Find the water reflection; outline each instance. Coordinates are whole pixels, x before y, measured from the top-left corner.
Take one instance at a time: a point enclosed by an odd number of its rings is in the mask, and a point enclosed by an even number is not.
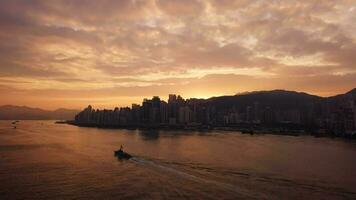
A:
[[[0,151],[14,151],[23,150],[25,151],[34,149],[43,148],[61,148],[62,146],[62,145],[54,143],[55,144],[23,144],[5,145],[0,145]]]
[[[301,137],[289,137],[273,135],[249,135],[232,132],[220,132],[214,131],[206,132],[142,130],[128,130],[83,128],[45,121],[24,121],[18,130],[11,129],[10,122],[0,122],[0,199],[82,199],[233,199],[356,199],[356,143],[342,140],[326,138]],[[120,160],[113,157],[114,151],[119,149],[122,143],[125,151],[134,157],[129,160]]]
[[[158,130],[151,129],[149,130],[139,130],[139,134],[143,140],[158,140],[160,136],[160,131]]]

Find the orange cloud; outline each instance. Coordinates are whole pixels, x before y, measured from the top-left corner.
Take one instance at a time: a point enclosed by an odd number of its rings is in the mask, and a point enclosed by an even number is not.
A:
[[[273,2],[249,0],[240,1],[228,0],[187,1],[177,0],[106,0],[102,1],[86,0],[71,1],[67,0],[50,1],[32,0],[2,0],[0,5],[0,88],[2,96],[0,104],[24,104],[50,108],[63,107],[79,108],[91,103],[100,106],[129,105],[131,101],[137,103],[142,96],[164,95],[175,92],[186,96],[203,97],[226,94],[232,94],[249,90],[271,89],[280,88],[310,92],[322,95],[332,95],[355,87],[356,59],[356,4],[353,0],[329,1],[279,1]]]

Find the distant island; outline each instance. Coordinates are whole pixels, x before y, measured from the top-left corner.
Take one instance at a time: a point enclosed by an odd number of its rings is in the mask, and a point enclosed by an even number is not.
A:
[[[65,109],[63,108],[52,111],[45,110],[37,108],[33,108],[24,106],[4,105],[5,106],[0,106],[0,120],[73,120],[75,116],[79,111],[77,110]]]
[[[134,104],[130,107],[116,108],[112,110],[103,110],[93,109],[90,105],[75,116],[75,120],[68,123],[79,126],[110,128],[146,128],[200,130],[208,130],[212,129],[227,130],[237,130],[246,133],[272,133],[299,135],[299,134],[308,133],[320,136],[325,135],[342,136],[344,137],[355,138],[356,134],[356,88],[346,93],[330,97],[322,97],[299,92],[281,90],[261,91],[239,94],[232,96],[226,96],[214,97],[207,99],[184,99],[178,95],[170,94],[167,102],[162,100],[156,96],[151,99],[144,99],[142,105]]]

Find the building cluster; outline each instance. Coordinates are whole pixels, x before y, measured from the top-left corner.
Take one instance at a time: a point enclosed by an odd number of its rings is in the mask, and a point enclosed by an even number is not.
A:
[[[293,108],[285,110],[277,109],[273,109],[269,106],[261,107],[258,102],[254,102],[252,105],[248,106],[241,110],[234,107],[221,112],[223,116],[223,124],[264,124],[266,125],[279,123],[292,124],[302,124],[302,114],[300,110]],[[220,121],[222,120],[217,120]]]
[[[75,117],[75,121],[81,123],[104,125],[122,126],[131,125],[158,125],[165,124],[172,125],[201,124],[205,124],[209,121],[208,112],[203,104],[203,100],[197,99],[190,99],[186,100],[178,95],[169,95],[168,102],[162,100],[157,96],[155,96],[151,99],[143,99],[142,105],[134,104],[130,107],[115,108],[114,110],[95,110],[90,105]]]
[[[328,106],[326,107],[327,111],[326,115],[321,118],[319,125],[319,127],[325,128],[327,130],[333,130],[333,132],[341,134],[351,134],[356,135],[356,100],[346,100],[348,101],[343,101],[336,104],[332,106]]]
[[[79,124],[95,125],[100,126],[198,126],[256,126],[260,125],[267,126],[284,126],[289,125],[301,127],[310,127],[328,130],[348,132],[354,132],[356,128],[356,105],[355,101],[351,101],[345,104],[339,104],[331,106],[327,104],[312,104],[299,108],[294,107],[281,109],[258,102],[252,102],[246,106],[233,106],[228,108],[224,108],[217,106],[206,100],[200,99],[184,99],[180,96],[170,94],[167,102],[162,100],[157,95],[150,99],[144,99],[142,105],[134,104],[130,107],[115,108],[114,110],[96,110],[89,106],[81,112],[75,118],[75,122]]]

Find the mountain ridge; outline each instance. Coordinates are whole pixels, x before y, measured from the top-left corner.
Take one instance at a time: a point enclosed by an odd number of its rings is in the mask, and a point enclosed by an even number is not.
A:
[[[334,102],[342,101],[345,99],[356,98],[356,88],[354,88],[344,94],[340,94],[328,97],[323,97],[303,92],[293,91],[281,89],[269,90],[264,90],[248,92],[238,93],[234,95],[228,95],[211,97],[206,99],[197,99],[205,103],[216,106],[218,108],[223,108],[235,107],[240,110],[254,102],[258,102],[263,106],[270,106],[278,108],[301,108],[308,109],[305,104],[318,103],[327,100]],[[0,120],[12,120],[41,119],[48,119],[69,120],[74,119],[75,115],[80,112],[80,110],[61,108],[54,110],[46,110],[44,109],[25,106],[9,105],[10,104],[0,106]]]
[[[79,110],[60,108],[57,109],[52,111],[39,108],[34,108],[26,106],[7,105],[3,105],[1,106],[0,107],[0,120],[69,120],[74,119],[74,117],[79,111]]]

